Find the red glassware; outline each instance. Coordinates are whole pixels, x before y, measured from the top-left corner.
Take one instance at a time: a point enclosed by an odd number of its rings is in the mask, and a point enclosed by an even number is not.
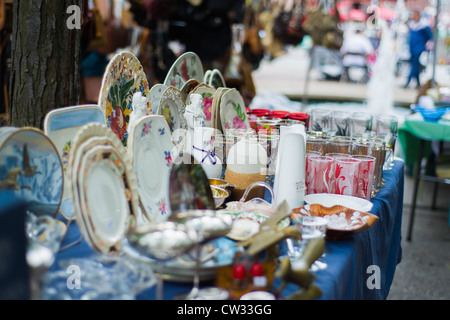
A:
[[[289,119],[302,121],[303,122],[305,123],[305,126],[307,130],[309,129],[310,115],[306,113],[290,113],[289,115]]]
[[[286,111],[273,111],[268,115],[270,118],[277,119],[288,119],[290,113]]]

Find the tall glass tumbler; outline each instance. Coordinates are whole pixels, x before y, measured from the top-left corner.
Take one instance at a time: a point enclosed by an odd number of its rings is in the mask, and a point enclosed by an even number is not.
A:
[[[335,193],[342,195],[356,196],[358,191],[359,168],[362,161],[354,158],[346,158],[340,157],[336,159],[335,176]]]
[[[309,130],[314,131],[318,131],[325,132],[327,133],[331,131],[331,110],[324,109],[320,108],[315,108],[311,110]]]
[[[376,158],[372,156],[357,155],[352,157],[356,159],[361,160],[358,177],[358,184],[357,197],[365,199],[370,201],[372,194]]]
[[[306,181],[306,194],[328,193],[332,193],[334,182],[335,184],[334,164],[334,160],[332,157],[322,156],[308,156],[307,159],[307,169],[305,183]]]
[[[350,135],[354,138],[365,138],[371,135],[373,120],[373,115],[369,113],[365,112],[353,112],[351,116],[350,123]]]
[[[349,136],[350,134],[350,123],[351,113],[344,111],[333,111],[331,114],[331,125],[332,135],[339,136]]]

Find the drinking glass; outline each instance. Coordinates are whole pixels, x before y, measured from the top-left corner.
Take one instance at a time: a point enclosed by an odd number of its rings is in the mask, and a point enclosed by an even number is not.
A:
[[[386,148],[391,150],[391,152],[387,152],[387,156],[385,163],[384,169],[387,170],[391,169],[394,163],[392,163],[395,150],[395,145],[398,129],[398,119],[396,116],[388,115],[378,115],[376,118],[376,136],[379,138],[384,139],[386,146]]]
[[[326,148],[326,147],[328,140],[321,138],[307,138],[306,145],[306,150],[307,152],[312,151],[316,151],[322,153],[320,154],[324,154],[327,149]]]
[[[310,130],[313,131],[319,131],[329,133],[331,130],[331,110],[330,110],[318,108],[316,109],[312,109],[311,111],[310,122]]]
[[[320,156],[308,156],[307,159],[307,169],[305,182],[306,184],[306,194],[327,193],[332,193],[335,178],[334,173],[334,160],[332,157]]]
[[[332,139],[331,139],[328,144],[328,150],[327,148],[328,153],[336,153],[351,154],[353,146],[353,141],[350,139],[343,139],[346,138],[350,138],[348,137],[336,137]]]
[[[336,161],[335,175],[335,193],[343,195],[356,196],[358,188],[358,178],[359,168],[361,161],[355,158],[341,158],[337,157],[335,161]]]
[[[298,228],[302,235],[302,239],[301,240],[290,238],[286,239],[287,249],[288,255],[291,261],[298,259],[302,256],[310,240],[316,238],[325,237],[326,229],[328,224],[328,220],[322,217],[316,216],[304,216],[302,217],[297,217],[293,219],[293,224]]]
[[[361,161],[358,176],[358,188],[356,196],[370,201],[372,195],[373,181],[374,180],[375,164],[376,158],[372,156],[356,155],[352,157]]]
[[[331,114],[331,123],[332,135],[339,136],[349,136],[350,130],[350,126],[349,124],[351,115],[349,112],[341,111],[333,111]]]
[[[350,136],[354,137],[355,138],[364,138],[369,136],[371,132],[372,128],[373,120],[373,115],[369,113],[365,112],[353,112],[351,116],[350,123]]]

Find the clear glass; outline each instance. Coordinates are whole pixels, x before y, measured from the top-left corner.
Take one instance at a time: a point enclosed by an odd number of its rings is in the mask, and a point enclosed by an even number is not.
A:
[[[287,252],[290,259],[293,260],[299,259],[303,254],[310,240],[316,238],[325,237],[326,229],[328,224],[328,220],[322,217],[316,216],[306,216],[293,219],[294,226],[298,228],[302,235],[302,239],[301,240],[290,238],[286,239],[287,248]]]

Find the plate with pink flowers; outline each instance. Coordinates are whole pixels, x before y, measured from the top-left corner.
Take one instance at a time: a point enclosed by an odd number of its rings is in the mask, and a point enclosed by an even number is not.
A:
[[[173,64],[166,76],[164,81],[164,85],[176,87],[176,88],[181,90],[183,86],[188,80],[193,79],[203,82],[204,72],[202,62],[197,54],[193,52],[186,52],[179,57]]]
[[[130,131],[130,144],[128,150],[131,156],[136,177],[141,209],[150,222],[155,222],[167,220],[171,213],[169,201],[169,185],[170,173],[172,166],[172,158],[174,146],[172,141],[170,128],[162,115],[150,115],[139,119]]]
[[[212,125],[212,114],[213,100],[216,89],[208,85],[204,84],[199,84],[190,94],[199,94],[202,96],[203,102],[203,111],[206,117],[205,124],[206,127],[211,127]],[[189,94],[186,102],[186,105],[190,104],[190,96]]]
[[[221,97],[219,110],[220,116],[221,125],[223,130],[232,129],[246,129],[250,128],[249,122],[247,114],[245,107],[245,103],[242,96],[237,89],[234,88],[224,93],[222,97]]]
[[[107,125],[118,137],[126,148],[127,144],[128,136],[128,127],[130,115],[133,111],[132,103],[134,94],[139,92],[148,99],[146,113],[151,115],[152,111],[150,97],[150,88],[143,67],[137,57],[130,52],[123,52],[116,55],[109,63],[104,74],[102,86],[99,97],[99,105],[102,109],[105,115],[105,120]]]

